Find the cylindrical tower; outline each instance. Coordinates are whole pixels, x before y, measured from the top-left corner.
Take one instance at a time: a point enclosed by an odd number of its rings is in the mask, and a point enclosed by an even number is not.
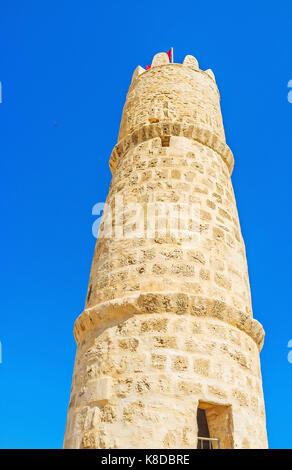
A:
[[[134,72],[123,113],[118,142],[111,155],[110,166],[113,174],[94,255],[85,309],[75,322],[74,333],[77,344],[77,350],[64,444],[64,448],[195,448],[208,445],[214,448],[267,448],[266,424],[259,355],[264,339],[263,327],[252,317],[250,290],[245,252],[230,175],[233,168],[233,156],[226,143],[220,107],[220,99],[213,72],[200,70],[195,57],[187,56],[182,64],[169,63],[168,54],[160,53],[155,56],[149,71],[139,67]]]

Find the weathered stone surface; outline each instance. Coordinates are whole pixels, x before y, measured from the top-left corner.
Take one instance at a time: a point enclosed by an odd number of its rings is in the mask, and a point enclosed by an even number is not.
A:
[[[161,66],[161,65],[165,65],[169,64],[169,58],[167,54],[168,53],[161,52],[163,53],[159,53],[154,56],[152,62],[152,67]]]
[[[198,62],[196,58],[190,55],[187,55],[184,60],[182,64],[194,70],[199,70],[199,66]]]
[[[134,73],[124,109],[118,141],[111,155],[110,164],[113,175],[107,199],[112,215],[103,217],[93,259],[85,309],[75,322],[74,331],[77,348],[64,444],[64,448],[197,448],[197,407],[205,409],[211,436],[220,438],[222,448],[266,448],[267,440],[259,355],[264,339],[263,327],[253,318],[246,257],[230,175],[233,168],[233,156],[225,141],[219,94],[212,71],[201,71],[194,56],[186,56],[183,64],[171,64],[166,53],[155,55],[150,71],[138,67]],[[160,219],[168,229],[163,234],[151,226],[155,211],[162,210],[166,202],[174,205]],[[195,228],[184,215],[183,207],[196,204],[199,222]],[[139,220],[132,217],[138,203],[142,209],[140,214],[148,233],[139,233]],[[177,238],[170,229],[175,226],[178,217],[175,204],[179,204],[181,234]],[[120,225],[121,199],[125,218]],[[190,232],[197,235],[190,240],[186,237]],[[154,212],[148,212],[150,204],[154,205]]]
[[[205,71],[210,77],[211,78],[215,81],[215,77],[214,72],[210,69],[209,69]]]
[[[112,377],[102,377],[102,378],[95,380],[91,382],[89,381],[85,392],[86,394],[86,403],[93,404],[104,404],[111,398],[112,390]]]
[[[134,82],[138,76],[144,72],[145,72],[145,69],[140,66],[137,66],[137,67],[134,72],[132,78],[132,82]]]

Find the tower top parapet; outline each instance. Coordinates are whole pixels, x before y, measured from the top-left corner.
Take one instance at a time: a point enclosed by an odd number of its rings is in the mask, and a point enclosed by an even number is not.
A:
[[[199,68],[199,64],[197,60],[194,56],[190,55],[186,55],[182,64],[176,63],[170,63],[169,60],[168,54],[164,52],[161,52],[154,55],[151,66],[152,67],[147,70],[139,65],[135,70],[132,77],[132,84],[138,77],[138,76],[145,72],[149,71],[154,67],[169,65],[174,66],[182,66],[187,67],[192,70],[205,73],[216,83],[214,72],[210,68],[204,71]]]
[[[134,71],[124,107],[117,144],[113,150],[109,163],[111,171],[114,172],[118,161],[130,148],[154,137],[161,137],[164,141],[168,140],[173,136],[182,136],[199,142],[217,152],[226,164],[230,175],[233,169],[234,161],[232,153],[226,142],[220,104],[220,97],[214,74],[211,69],[204,71],[200,69],[197,59],[191,55],[186,55],[182,64],[169,62],[169,57],[167,53],[161,52],[154,55],[151,67],[146,70],[139,65]]]

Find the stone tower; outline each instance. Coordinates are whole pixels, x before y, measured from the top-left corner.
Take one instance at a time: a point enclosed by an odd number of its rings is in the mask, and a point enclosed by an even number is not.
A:
[[[146,71],[140,67],[135,70],[123,112],[118,141],[110,157],[110,167],[113,175],[94,254],[85,309],[75,322],[74,333],[77,344],[77,350],[64,444],[64,448],[197,448],[206,444],[216,448],[267,448],[267,439],[259,353],[263,345],[264,333],[262,326],[253,318],[244,242],[241,233],[231,179],[233,155],[226,143],[220,107],[220,99],[213,72],[200,70],[196,59],[188,54],[182,64],[170,63],[166,52],[154,56],[151,68]]]

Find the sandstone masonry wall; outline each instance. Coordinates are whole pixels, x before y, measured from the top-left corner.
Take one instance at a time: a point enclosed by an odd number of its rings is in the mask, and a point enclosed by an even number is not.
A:
[[[85,309],[75,322],[74,333],[78,346],[76,355],[64,448],[197,448],[197,409],[199,402],[205,406],[211,437],[220,437],[221,446],[227,448],[266,448],[267,444],[264,403],[259,355],[264,339],[263,327],[253,318],[246,257],[230,175],[233,168],[233,156],[226,143],[220,107],[220,97],[212,71],[201,71],[195,58],[187,56],[183,64],[169,64],[166,53],[154,56],[151,70],[145,71],[139,66],[134,73],[123,113],[118,142],[111,155],[110,164],[113,174],[106,205],[112,210],[104,213],[92,265]],[[182,207],[196,206],[199,216],[196,231],[187,222],[179,237],[171,232]],[[148,212],[151,204],[156,208],[170,207],[161,218],[166,230],[162,235],[156,226],[152,237],[144,236],[155,212]],[[141,227],[144,235],[136,232],[139,220],[143,220]],[[189,239],[187,235],[195,232],[197,237]],[[121,223],[121,203],[123,208],[123,218]],[[137,219],[137,206],[141,214]],[[134,230],[135,236],[128,236]]]

